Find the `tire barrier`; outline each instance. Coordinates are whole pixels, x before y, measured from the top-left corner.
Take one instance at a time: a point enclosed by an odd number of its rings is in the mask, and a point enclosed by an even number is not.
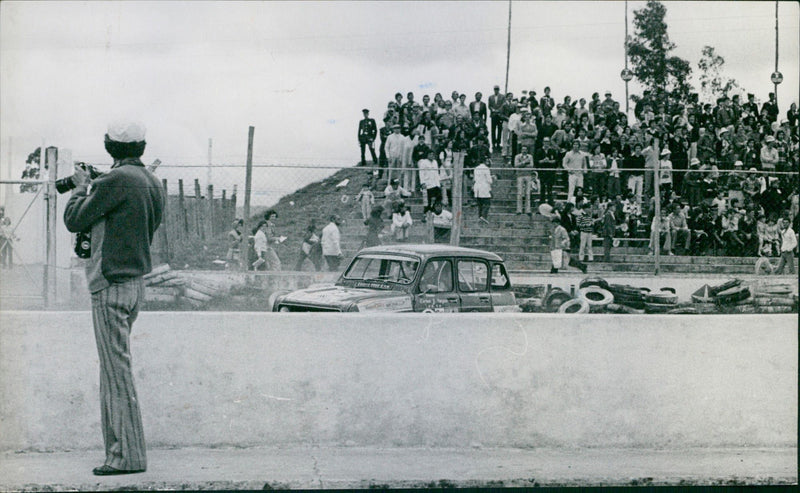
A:
[[[590,307],[589,303],[586,299],[582,298],[573,298],[566,302],[561,305],[558,309],[558,313],[575,314],[585,314],[590,312]]]
[[[588,277],[584,279],[579,283],[579,288],[585,288],[591,286],[597,286],[605,290],[609,290],[609,283],[604,279],[600,277]]]
[[[656,313],[666,313],[671,310],[676,308],[676,303],[666,303],[644,302],[644,312],[649,314]]]
[[[636,309],[628,306],[615,303],[611,303],[606,307],[606,311],[611,313],[624,314],[640,314],[644,313],[643,310]]]
[[[589,286],[580,288],[578,292],[578,297],[584,299],[588,303],[591,312],[597,312],[602,311],[610,304],[614,301],[614,297],[612,293],[607,290],[595,285],[591,285]]]
[[[755,275],[759,276],[764,275],[773,275],[775,271],[775,268],[767,257],[760,257],[755,264]]]
[[[716,295],[716,303],[722,305],[729,305],[746,300],[750,297],[751,293],[749,287],[745,286],[738,286],[733,288],[723,291]]]
[[[679,301],[675,289],[670,287],[664,287],[658,292],[645,294],[645,303],[655,305],[674,305]]]
[[[715,297],[720,293],[727,290],[741,285],[742,281],[738,279],[733,279],[721,284],[716,286],[709,286],[709,294]]]
[[[572,296],[568,293],[560,289],[552,289],[545,297],[542,303],[542,307],[549,312],[554,312],[558,311],[561,305],[572,299]]]
[[[627,306],[640,310],[644,308],[645,296],[650,290],[646,288],[637,288],[629,285],[609,284],[608,291],[614,296],[614,303]]]

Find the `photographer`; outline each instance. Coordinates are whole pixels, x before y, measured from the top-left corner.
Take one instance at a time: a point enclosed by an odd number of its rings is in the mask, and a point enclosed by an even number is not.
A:
[[[91,181],[88,170],[76,166],[72,179],[75,186],[66,207],[64,219],[68,231],[77,233],[91,230],[91,255],[86,264],[87,283],[91,294],[94,328],[100,364],[100,392],[102,427],[106,457],[103,465],[92,470],[95,475],[111,475],[143,472],[146,468],[146,451],[140,411],[134,386],[129,342],[131,330],[144,296],[144,275],[151,271],[150,245],[156,230],[161,222],[165,199],[162,185],[144,166],[140,159],[145,149],[145,127],[137,123],[122,122],[109,125],[105,140],[105,149],[115,160],[110,171]]]

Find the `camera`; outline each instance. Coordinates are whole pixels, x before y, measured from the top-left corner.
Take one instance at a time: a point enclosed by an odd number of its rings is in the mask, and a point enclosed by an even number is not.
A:
[[[69,176],[58,180],[55,182],[55,186],[58,193],[62,194],[75,188],[76,184],[74,183],[73,176]],[[91,165],[81,162],[75,164],[89,173],[91,179],[95,179],[103,174],[101,172]]]

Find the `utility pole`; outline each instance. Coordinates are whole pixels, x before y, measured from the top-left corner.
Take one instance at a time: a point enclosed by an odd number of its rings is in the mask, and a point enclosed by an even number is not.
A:
[[[44,141],[43,141],[40,159],[41,167],[48,166],[48,178],[46,186],[46,196],[47,204],[45,233],[46,257],[44,268],[44,284],[43,289],[45,296],[45,305],[49,307],[55,301],[56,295],[56,264],[57,260],[56,253],[57,203],[57,197],[55,185],[57,177],[57,148],[52,148],[52,159],[50,159],[51,154],[44,146]]]
[[[779,2],[776,0],[775,5],[775,70],[774,70],[776,74],[778,71],[779,49],[779,43],[778,10],[778,6]],[[776,108],[778,105],[778,82],[773,81],[774,86],[775,102]]]
[[[249,235],[250,227],[249,223],[250,209],[250,203],[252,176],[252,160],[254,133],[254,126],[249,126],[248,142],[246,168],[245,196],[244,201],[243,224],[243,229],[240,241],[240,264],[242,272],[248,270]]]
[[[512,4],[511,0],[509,0],[508,7],[508,18],[507,41],[507,61],[506,70],[505,85],[505,89],[504,93],[507,94],[508,92],[509,68],[510,66],[510,57],[511,35],[511,22]]]

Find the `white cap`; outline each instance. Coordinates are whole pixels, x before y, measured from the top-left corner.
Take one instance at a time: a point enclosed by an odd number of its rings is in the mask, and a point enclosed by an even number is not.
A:
[[[131,121],[117,121],[109,124],[107,132],[109,139],[118,142],[127,143],[144,141],[146,129],[142,123]]]

